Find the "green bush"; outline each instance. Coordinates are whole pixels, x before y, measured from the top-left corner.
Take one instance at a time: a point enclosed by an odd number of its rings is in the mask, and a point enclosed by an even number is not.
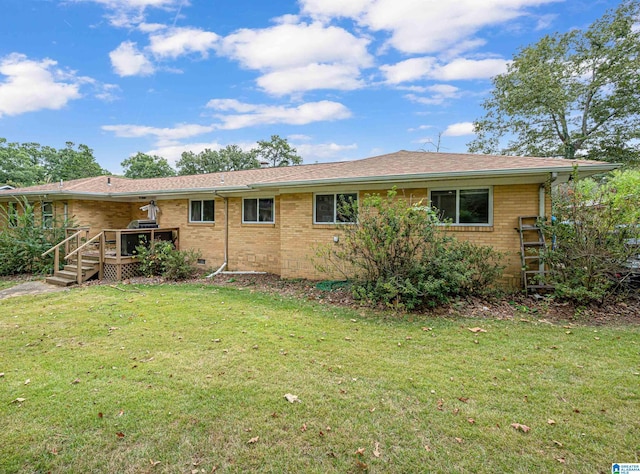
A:
[[[354,280],[353,291],[356,298],[399,308],[414,309],[426,306],[433,306],[449,301],[451,297],[479,295],[490,291],[501,276],[503,267],[500,263],[502,255],[491,248],[457,240],[444,234],[437,210],[421,204],[410,205],[403,199],[397,198],[396,191],[392,190],[384,197],[374,195],[365,197],[358,208],[357,203],[346,203],[341,211],[343,215],[357,215],[357,223],[339,225],[340,238],[337,243],[318,247],[314,264],[317,270],[333,275],[340,272],[345,278]]]
[[[51,228],[43,228],[41,221],[37,218],[34,205],[25,200],[18,201],[18,210],[16,214],[9,215],[5,208],[1,208],[0,219],[2,227],[0,234],[0,276],[6,276],[26,273],[41,274],[51,273],[53,269],[53,253],[44,258],[40,255],[65,238],[65,228],[69,223],[54,220],[51,224]]]
[[[578,181],[577,176],[567,185],[556,190],[554,197],[554,222],[545,224],[546,239],[553,244],[544,252],[544,258],[551,270],[551,282],[555,288],[554,292],[559,298],[583,302],[602,302],[607,298],[627,289],[624,284],[624,277],[630,271],[625,265],[640,252],[640,246],[629,244],[640,240],[640,188],[636,186],[640,181],[640,173],[636,171],[614,172],[608,181],[601,183],[588,179]]]
[[[171,242],[158,240],[148,245],[140,245],[136,247],[136,252],[137,258],[140,263],[140,271],[146,276],[161,276],[168,280],[184,280],[194,277],[198,271],[195,265],[201,253],[190,249],[185,251],[176,250]]]

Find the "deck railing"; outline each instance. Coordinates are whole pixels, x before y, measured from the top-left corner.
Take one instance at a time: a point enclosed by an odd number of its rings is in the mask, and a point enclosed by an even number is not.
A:
[[[66,260],[70,254],[76,252],[81,245],[80,242],[87,239],[89,232],[89,227],[81,227],[77,228],[71,228],[65,229],[65,233],[72,233],[72,234],[59,243],[42,254],[41,257],[44,257],[54,251],[54,269],[56,272],[59,268],[60,262],[60,250],[64,245],[64,259]],[[74,242],[76,250],[72,251],[71,249]]]

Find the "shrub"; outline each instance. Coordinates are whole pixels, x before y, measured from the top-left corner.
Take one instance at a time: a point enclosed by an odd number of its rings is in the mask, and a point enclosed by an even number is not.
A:
[[[189,250],[184,251],[176,250],[171,242],[158,240],[149,245],[140,245],[136,247],[136,252],[137,258],[140,263],[140,271],[146,276],[161,276],[168,280],[184,280],[194,277],[198,271],[195,264],[200,256],[200,252]]]
[[[592,301],[601,303],[608,297],[625,289],[624,278],[629,272],[627,262],[640,252],[640,246],[629,245],[640,238],[640,189],[626,184],[638,180],[638,172],[618,172],[613,175],[611,180],[601,184],[589,179],[580,181],[574,179],[567,185],[557,190],[554,199],[554,221],[545,226],[548,241],[554,242],[544,253],[544,259],[551,269],[551,282],[555,287],[555,293],[557,297],[581,302]]]
[[[17,201],[18,212],[10,216],[6,208],[1,208],[0,217],[2,228],[0,235],[0,275],[5,276],[26,273],[43,274],[53,272],[53,254],[44,257],[40,255],[65,238],[65,228],[70,223],[54,220],[51,224],[51,228],[44,228],[36,214],[34,205],[25,199]]]
[[[479,295],[490,290],[502,274],[501,254],[490,248],[456,240],[442,232],[442,224],[436,210],[421,203],[410,205],[403,199],[398,199],[396,191],[392,189],[385,198],[378,195],[368,195],[362,201],[358,209],[357,203],[345,203],[341,214],[357,214],[357,224],[339,225],[340,238],[337,243],[318,247],[314,264],[317,270],[330,274],[340,273],[346,278],[354,280],[353,289],[356,298],[399,308],[413,309],[447,302],[453,296]]]

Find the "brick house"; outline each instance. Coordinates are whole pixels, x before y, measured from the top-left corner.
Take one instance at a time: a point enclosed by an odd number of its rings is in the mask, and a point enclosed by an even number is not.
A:
[[[324,278],[315,271],[310,259],[315,245],[334,241],[338,225],[344,225],[336,208],[342,198],[360,199],[368,193],[383,193],[395,186],[399,196],[410,202],[430,202],[444,212],[452,224],[443,229],[459,238],[491,246],[508,254],[505,283],[518,287],[521,281],[520,244],[517,229],[519,216],[544,216],[550,213],[550,187],[568,180],[576,166],[581,177],[613,170],[617,165],[594,161],[561,159],[400,151],[390,154],[351,161],[162,178],[133,180],[114,176],[106,176],[0,191],[0,204],[6,207],[18,197],[25,197],[39,206],[44,223],[54,218],[71,218],[76,225],[89,227],[89,238],[106,229],[124,229],[132,220],[148,218],[148,211],[141,209],[153,200],[159,209],[156,219],[160,227],[179,229],[179,244],[182,249],[193,248],[202,251],[202,265],[215,270],[226,261],[228,270],[271,272],[286,278]]]

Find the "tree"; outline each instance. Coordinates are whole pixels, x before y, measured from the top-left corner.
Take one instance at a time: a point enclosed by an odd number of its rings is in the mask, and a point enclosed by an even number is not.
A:
[[[46,178],[51,181],[70,180],[110,174],[107,170],[103,169],[97,162],[93,154],[93,150],[86,145],[82,144],[78,145],[77,150],[74,150],[75,143],[68,141],[63,149],[57,150],[54,148],[48,147],[42,148],[43,152],[44,166],[46,170]]]
[[[276,135],[272,135],[270,141],[263,140],[258,142],[258,146],[255,150],[257,158],[261,161],[267,162],[273,167],[296,165],[302,164],[302,158],[297,154],[297,150],[289,145],[288,141]]]
[[[497,153],[542,156],[562,156],[570,159],[577,156],[614,161],[636,161],[640,156],[640,80],[640,30],[635,25],[640,12],[640,4],[635,0],[623,2],[616,10],[608,12],[585,30],[576,30],[544,37],[535,44],[520,50],[514,57],[506,72],[493,78],[494,89],[483,104],[487,115],[473,123],[478,137],[468,145],[471,152]],[[504,147],[501,142],[503,138],[510,139]]]
[[[176,173],[165,158],[155,155],[152,156],[140,152],[122,161],[121,165],[124,170],[124,176],[128,178],[138,179],[145,178],[151,178],[175,176]]]
[[[16,187],[33,185],[42,182],[45,176],[45,170],[41,163],[41,148],[39,144],[35,143],[7,143],[6,139],[0,137],[0,184],[8,184]]]
[[[260,166],[254,150],[246,152],[236,145],[229,145],[218,151],[207,149],[197,154],[191,151],[182,153],[181,159],[176,164],[179,175],[187,175],[231,171],[257,168]]]

